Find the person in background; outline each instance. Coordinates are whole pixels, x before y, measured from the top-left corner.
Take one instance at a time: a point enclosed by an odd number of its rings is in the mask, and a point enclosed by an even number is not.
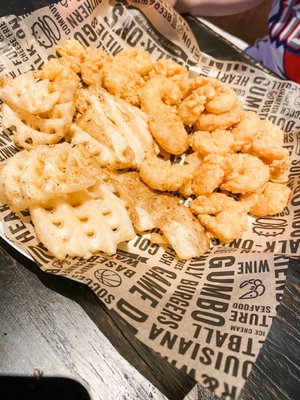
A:
[[[207,19],[223,29],[247,41],[250,45],[245,51],[251,56],[263,64],[282,78],[292,80],[300,84],[300,0],[224,0],[166,0],[181,14],[187,13]]]

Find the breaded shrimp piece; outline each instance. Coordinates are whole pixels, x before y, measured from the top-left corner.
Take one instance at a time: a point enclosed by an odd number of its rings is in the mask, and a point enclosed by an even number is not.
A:
[[[148,80],[140,92],[141,106],[142,110],[149,116],[149,128],[154,138],[163,149],[172,154],[181,154],[189,147],[188,136],[181,119],[178,114],[176,107],[171,106],[179,103],[181,99],[181,92],[177,85],[168,78],[161,76],[156,76]]]
[[[234,105],[237,99],[237,96],[233,90],[227,86],[220,86],[218,89],[215,97],[207,102],[205,106],[205,109],[210,113],[216,114],[217,115],[225,113],[230,111]]]
[[[232,107],[229,111],[219,114],[210,113],[206,111],[200,114],[199,118],[194,126],[196,130],[203,130],[212,131],[218,129],[225,129],[229,128],[238,123],[241,119],[244,113],[242,103],[239,99],[236,99]]]
[[[178,85],[181,90],[185,90],[188,80],[189,73],[186,67],[170,59],[162,59],[157,61],[153,65],[153,70],[149,73],[149,78],[156,76],[163,76],[171,80]]]
[[[208,196],[200,196],[192,202],[190,207],[193,213],[198,214],[198,219],[208,231],[212,237],[217,238],[224,243],[228,243],[241,235],[248,227],[248,218],[246,208],[246,206],[239,202],[221,193],[213,193]]]
[[[224,176],[224,172],[222,167],[223,157],[217,154],[211,154],[205,157],[203,162],[194,174],[192,185],[193,192],[198,196],[203,195],[207,195],[213,192],[223,181]]]
[[[224,177],[223,182],[220,187],[222,190],[226,190],[235,193],[245,193],[257,191],[269,180],[270,174],[268,165],[264,164],[258,157],[247,154],[235,153],[225,157],[222,167],[224,172]]]
[[[114,62],[119,64],[125,69],[129,69],[135,72],[141,76],[145,76],[153,69],[154,65],[150,53],[142,49],[134,48],[129,48],[123,50],[116,54],[114,58]]]
[[[76,73],[67,65],[62,64],[57,58],[52,58],[45,64],[41,70],[35,72],[35,76],[40,79],[49,79],[49,90],[52,92],[59,92],[60,96],[58,101],[60,104],[74,101],[76,92],[79,87],[80,79]]]
[[[288,181],[288,169],[290,165],[290,161],[288,155],[287,156],[279,160],[275,160],[270,163],[269,165],[270,173],[270,181],[274,182],[275,183],[284,183]]]
[[[217,238],[224,243],[228,243],[237,238],[245,231],[248,229],[248,216],[246,212],[241,208],[237,207],[236,209],[226,209],[222,211],[215,216],[208,215],[204,214],[197,217],[201,223],[208,231],[213,237]]]
[[[62,64],[69,66],[75,73],[80,73],[81,69],[81,65],[85,58],[85,54],[86,50],[80,43],[80,42],[73,38],[72,38],[65,41],[61,44],[56,46],[57,53],[61,56],[60,60]]]
[[[203,86],[201,86],[193,91],[193,92],[183,99],[181,103],[178,108],[178,112],[184,124],[188,126],[191,126],[196,123],[199,118],[200,114],[205,110],[205,106],[208,100],[213,99],[216,93],[214,87],[210,84],[206,84]]]
[[[142,77],[135,71],[128,68],[124,68],[124,66],[117,63],[114,61],[109,63],[104,63],[102,71],[103,74],[102,77],[103,86],[112,94],[127,101],[133,105],[138,106],[140,102],[139,99],[139,91],[141,90],[145,83]]]
[[[174,191],[178,190],[181,186],[191,179],[193,175],[193,171],[190,165],[171,164],[170,160],[163,160],[155,156],[147,159],[142,162],[139,173],[142,179],[150,188],[163,191]]]
[[[211,153],[224,154],[233,152],[235,148],[235,142],[233,136],[229,130],[218,129],[212,132],[204,131],[196,131],[192,136],[190,141],[192,146],[193,150],[204,156],[205,156]]]
[[[261,125],[261,120],[258,115],[253,112],[246,111],[243,116],[239,123],[232,128],[231,132],[235,140],[236,150],[241,152],[246,153],[251,149],[253,140],[258,133],[260,129]]]
[[[230,208],[234,206],[236,202],[234,198],[230,197],[223,193],[218,192],[214,192],[209,195],[201,195],[196,198],[192,202],[190,206],[191,209],[194,214],[209,214],[214,215],[221,212],[224,209]]]
[[[258,133],[253,140],[251,148],[250,153],[259,157],[264,158],[271,161],[286,158],[288,153],[287,149],[283,148],[284,140],[284,135],[282,130],[271,122],[267,120],[261,120],[260,129]]]
[[[103,72],[103,68],[106,63],[110,63],[113,59],[108,55],[101,49],[97,49],[87,48],[85,58],[81,66],[81,77],[84,82],[88,85],[95,86],[95,87],[102,86]]]
[[[244,202],[250,206],[250,214],[254,216],[263,216],[274,215],[282,212],[287,205],[291,190],[289,187],[283,184],[268,182],[264,187],[262,191],[258,193],[252,193],[241,196],[241,201]]]
[[[102,73],[102,84],[110,93],[127,101],[134,105],[138,106],[140,103],[139,96],[139,92],[145,83],[144,79],[142,77],[152,69],[152,61],[148,52],[140,49],[128,49],[120,51],[115,57],[113,57],[111,62],[107,62],[103,64]]]
[[[192,195],[193,195],[192,183],[193,179],[193,178],[203,161],[203,157],[198,153],[197,152],[193,152],[186,157],[185,162],[188,166],[189,165],[192,171],[192,177],[183,184],[179,189],[179,191],[183,196],[188,197]]]

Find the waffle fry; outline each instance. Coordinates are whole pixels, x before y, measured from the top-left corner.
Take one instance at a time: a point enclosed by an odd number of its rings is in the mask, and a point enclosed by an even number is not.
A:
[[[63,259],[67,256],[79,256],[84,258],[88,258],[93,254],[97,252],[102,251],[108,254],[115,254],[118,243],[132,239],[135,235],[132,225],[123,201],[114,194],[110,186],[105,183],[98,182],[95,188],[91,188],[92,196],[88,190],[74,193],[61,197],[57,197],[43,204],[30,207],[30,212],[37,236],[49,250],[53,254],[59,259]]]

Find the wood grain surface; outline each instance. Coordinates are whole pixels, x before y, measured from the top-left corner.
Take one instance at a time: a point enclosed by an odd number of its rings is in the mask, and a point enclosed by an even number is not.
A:
[[[108,311],[89,288],[79,283],[42,272],[35,264],[16,252],[1,239],[0,260],[0,374],[33,376],[37,370],[45,376],[62,376],[75,379],[86,387],[92,400],[105,399],[179,399],[194,400],[199,398],[198,393],[199,389],[193,380],[181,372],[137,340],[132,334],[129,327],[114,312]],[[207,391],[201,391],[201,399],[214,399],[213,395]]]

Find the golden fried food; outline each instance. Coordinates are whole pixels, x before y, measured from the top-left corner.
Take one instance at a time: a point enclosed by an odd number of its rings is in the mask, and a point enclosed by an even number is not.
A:
[[[280,127],[276,126],[268,120],[262,120],[260,125],[260,129],[259,131],[253,140],[250,152],[254,155],[271,161],[274,160],[280,160],[287,157],[288,153],[287,149],[283,148],[284,141],[284,137],[283,132]]]
[[[122,200],[114,194],[114,188],[106,182],[100,181],[88,190],[72,193],[61,197],[57,197],[40,205],[35,205],[30,207],[30,212],[37,236],[41,241],[58,259],[62,259],[68,256],[74,257],[79,256],[87,259],[97,252],[103,251],[108,254],[115,254],[117,246],[120,242],[128,241],[135,236],[131,221],[125,206]]]
[[[217,238],[224,243],[228,243],[241,235],[248,227],[248,223],[247,206],[222,193],[213,193],[205,197],[206,196],[200,196],[191,203],[191,210],[196,213],[200,222],[213,237]]]
[[[2,111],[3,128],[12,134],[14,143],[24,149],[5,162],[0,169],[0,202],[8,204],[14,213],[29,209],[37,236],[55,257],[79,256],[87,258],[99,250],[113,255],[119,242],[130,240],[136,232],[150,234],[151,240],[163,246],[172,246],[178,257],[185,259],[202,255],[208,250],[210,239],[217,238],[223,243],[228,243],[243,234],[248,225],[248,214],[256,216],[274,215],[283,211],[287,204],[291,191],[286,184],[290,162],[288,150],[284,148],[283,133],[279,127],[251,112],[244,111],[242,103],[232,89],[217,79],[203,76],[190,77],[187,67],[169,59],[153,61],[149,52],[139,49],[126,49],[111,57],[100,49],[86,48],[73,38],[58,45],[56,49],[60,57],[50,59],[40,71],[24,73],[15,79],[0,77],[0,98],[3,102]],[[186,197],[184,203],[190,206],[180,204],[179,195]]]
[[[71,68],[74,72],[79,73],[81,70],[81,65],[85,58],[86,52],[85,48],[75,39],[71,38],[56,46],[57,53],[61,56],[60,59],[61,62]]]
[[[288,180],[288,169],[290,165],[290,161],[287,153],[286,156],[283,158],[279,160],[274,160],[269,164],[270,176],[270,181],[276,183],[286,183]]]
[[[163,76],[174,82],[184,95],[189,78],[189,73],[186,67],[177,63],[170,59],[161,59],[152,64],[152,70],[146,78],[147,79],[151,78],[155,76]]]
[[[40,79],[49,81],[49,88],[51,92],[59,92],[59,98],[58,103],[64,103],[73,102],[75,99],[75,95],[78,88],[79,88],[80,80],[77,74],[67,65],[62,64],[59,59],[51,58],[43,67],[43,68],[35,73],[36,77]]]
[[[250,214],[254,216],[271,216],[282,212],[287,204],[291,191],[289,187],[283,184],[268,182],[266,184],[261,192],[252,193],[241,196],[241,200],[248,204],[250,208]]]
[[[154,156],[147,159],[142,162],[139,173],[142,179],[150,188],[162,191],[177,191],[181,187],[193,177],[193,169],[188,165],[183,165],[175,163],[173,164],[168,160],[163,160]]]
[[[130,172],[119,175],[116,178],[125,194],[130,211],[132,221],[138,231],[142,232],[154,228],[159,228],[178,256],[183,259],[200,256],[208,250],[209,246],[209,242],[202,226],[193,215],[190,209],[178,203],[178,199],[171,195],[156,193],[144,184],[136,172]]]
[[[193,191],[197,196],[202,195],[207,195],[212,193],[216,189],[220,186],[223,181],[224,177],[224,171],[222,166],[223,160],[223,156],[216,154],[210,154],[205,157],[203,162],[194,174],[194,177],[192,183],[192,187]]]
[[[231,132],[235,140],[236,150],[245,153],[249,152],[252,146],[253,141],[259,130],[261,124],[261,120],[258,115],[253,112],[245,112],[242,118],[239,123],[234,126]]]
[[[106,54],[103,50],[99,49],[93,49],[87,48],[86,51],[84,60],[81,64],[80,74],[81,72],[81,78],[85,84],[96,87],[101,87],[103,83],[103,68],[106,63],[110,63],[112,60],[112,58]]]
[[[229,191],[233,193],[245,193],[257,191],[265,185],[269,179],[270,174],[268,165],[264,164],[258,157],[247,154],[234,153],[225,157],[222,166],[224,173],[223,183],[219,186],[223,190]]]
[[[218,129],[211,132],[205,131],[195,131],[190,140],[193,150],[204,156],[205,156],[211,153],[221,154],[232,153],[235,149],[236,146],[234,138],[229,130]]]
[[[203,130],[212,131],[218,129],[225,129],[229,128],[238,123],[241,119],[244,113],[242,103],[240,100],[236,99],[232,107],[229,111],[217,114],[210,113],[206,111],[200,114],[199,118],[195,124],[195,129],[199,130]]]
[[[179,103],[181,98],[181,93],[177,85],[167,78],[157,76],[152,78],[145,84],[140,93],[141,103],[141,109],[149,115],[149,128],[154,138],[163,149],[172,154],[182,154],[188,147],[188,135],[185,129],[182,121],[178,114],[175,105]]]

